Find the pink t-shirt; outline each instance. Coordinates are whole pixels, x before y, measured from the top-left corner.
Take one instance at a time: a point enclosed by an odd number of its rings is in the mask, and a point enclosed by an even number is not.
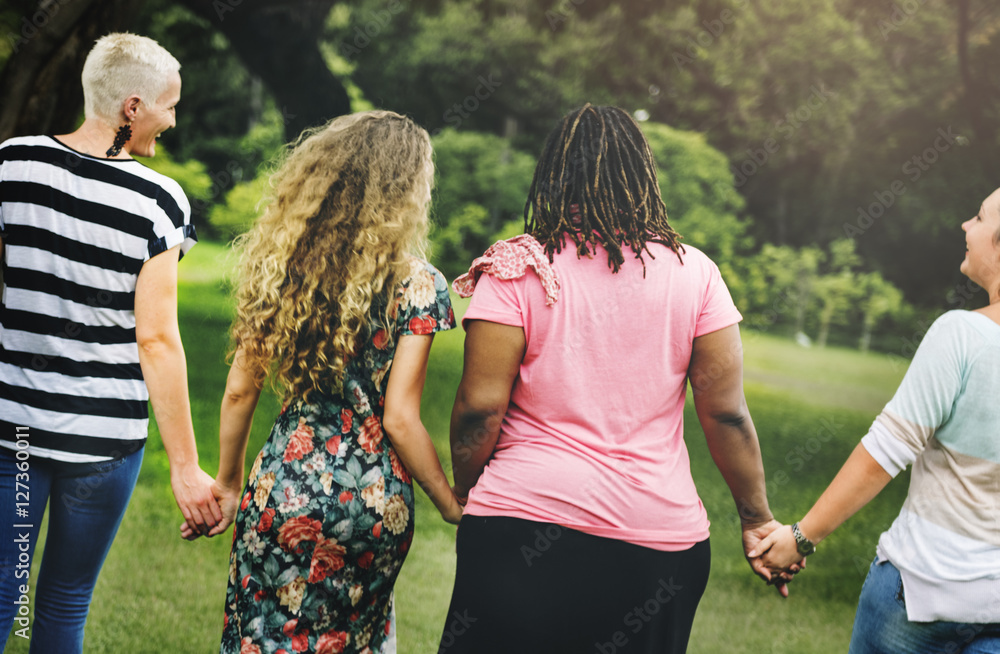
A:
[[[667,551],[684,550],[708,537],[709,520],[692,481],[687,450],[682,435],[687,372],[694,338],[739,322],[741,318],[715,264],[697,249],[685,245],[684,264],[667,247],[652,244],[655,259],[645,256],[646,269],[626,251],[626,261],[616,275],[609,268],[605,251],[578,260],[573,246],[555,255],[553,264],[561,287],[558,302],[546,307],[544,289],[534,272],[506,282],[483,273],[462,321],[477,319],[524,328],[527,350],[515,381],[495,452],[469,497],[465,513],[481,516],[505,516],[558,524],[578,531]]]

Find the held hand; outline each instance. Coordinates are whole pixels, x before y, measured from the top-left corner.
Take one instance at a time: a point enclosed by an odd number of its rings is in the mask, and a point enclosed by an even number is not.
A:
[[[460,506],[464,507],[468,501],[468,491],[459,489],[460,488],[456,485],[452,487],[452,490],[455,495]]]
[[[202,535],[209,533],[223,519],[223,515],[212,491],[213,479],[195,464],[182,468],[171,467],[171,485],[175,499],[185,519],[185,523],[193,534]]]
[[[772,568],[764,563],[759,554],[767,549],[761,546],[770,536],[780,530],[784,526],[779,522],[773,519],[763,524],[743,527],[743,544],[746,557],[754,572],[769,585],[774,585],[783,597],[788,597],[787,583],[791,581],[794,575],[801,569],[798,565],[779,568]]]
[[[444,520],[450,524],[458,525],[462,517],[464,502],[453,496],[449,502],[440,511]]]
[[[222,519],[205,535],[211,537],[224,533],[235,518],[236,513],[239,507],[241,496],[241,489],[237,487],[233,488],[222,485],[216,480],[212,485],[212,492],[216,502],[222,513]],[[188,540],[194,540],[203,535],[191,528],[186,521],[180,526],[181,536]]]
[[[773,571],[791,569],[801,562],[801,567],[805,567],[805,559],[799,554],[795,538],[790,526],[784,526],[773,531],[759,542],[747,555],[760,557],[764,566]]]

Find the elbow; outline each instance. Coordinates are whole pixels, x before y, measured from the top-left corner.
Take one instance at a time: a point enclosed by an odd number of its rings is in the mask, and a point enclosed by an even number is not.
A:
[[[382,418],[382,429],[388,435],[391,440],[397,440],[404,437],[409,433],[412,426],[421,424],[420,418],[419,414],[415,415],[403,412],[393,411],[387,411]]]
[[[749,409],[742,391],[722,393],[694,394],[696,412],[701,422],[710,422],[726,426],[740,428],[751,421]]]
[[[749,414],[745,409],[737,411],[725,411],[713,413],[710,417],[715,422],[724,426],[741,429],[749,422]]]
[[[251,391],[248,389],[235,389],[227,387],[224,394],[223,402],[230,406],[245,406],[251,404],[255,404],[259,395],[259,390]]]
[[[403,427],[403,422],[399,417],[394,414],[387,414],[382,417],[382,430],[391,437],[400,432]]]
[[[738,430],[745,430],[747,426],[751,424],[751,417],[745,401],[738,402],[716,403],[703,403],[695,407],[700,421],[704,425],[711,424]]]
[[[496,393],[475,392],[460,386],[457,393],[453,409],[453,423],[458,425],[475,426],[493,425],[498,426],[505,414],[509,403],[509,395],[500,396]]]
[[[497,407],[489,407],[477,408],[456,404],[452,417],[453,433],[467,435],[471,433],[492,432],[499,431],[500,424],[505,414],[505,410]]]
[[[155,358],[174,354],[179,343],[179,339],[172,334],[162,331],[144,333],[140,335],[137,333],[137,345],[139,349],[140,356],[147,358]]]
[[[476,410],[456,406],[452,419],[450,434],[450,442],[453,464],[465,463],[480,456],[484,445],[494,443],[499,432],[504,413],[494,409]],[[492,445],[488,448],[492,451]]]

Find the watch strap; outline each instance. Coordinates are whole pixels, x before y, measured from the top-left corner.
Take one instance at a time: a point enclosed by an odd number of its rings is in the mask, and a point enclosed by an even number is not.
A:
[[[796,541],[798,553],[804,556],[812,555],[816,550],[815,544],[804,536],[800,530],[798,522],[797,522],[792,525],[792,532]]]

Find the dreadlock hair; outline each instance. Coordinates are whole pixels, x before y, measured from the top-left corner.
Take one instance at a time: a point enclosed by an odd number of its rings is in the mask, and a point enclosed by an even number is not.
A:
[[[617,274],[624,261],[624,246],[628,246],[645,267],[643,252],[655,259],[647,244],[660,243],[673,251],[683,263],[680,236],[669,225],[659,189],[653,156],[646,139],[628,112],[612,106],[593,106],[588,103],[564,117],[548,137],[536,167],[524,210],[525,232],[535,237],[544,248],[550,260],[564,247],[567,234],[573,240],[579,257],[597,251],[598,244],[607,251],[609,267]]]

